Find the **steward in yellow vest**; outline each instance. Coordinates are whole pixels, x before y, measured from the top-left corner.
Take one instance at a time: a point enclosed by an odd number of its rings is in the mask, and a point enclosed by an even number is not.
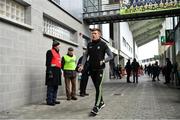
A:
[[[74,55],[74,51],[72,47],[68,48],[68,53],[62,57],[62,61],[61,63],[64,74],[65,82],[66,92],[67,100],[77,100],[76,93],[76,56]]]
[[[75,55],[71,56],[70,57],[67,53],[67,55],[63,56],[65,64],[64,63],[63,70],[75,70],[76,68],[76,56]]]

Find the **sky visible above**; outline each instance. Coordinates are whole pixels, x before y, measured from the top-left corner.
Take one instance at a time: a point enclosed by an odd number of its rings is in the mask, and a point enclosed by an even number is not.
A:
[[[154,57],[154,55],[158,55],[158,39],[156,39],[138,48],[138,54],[139,60],[141,60]]]

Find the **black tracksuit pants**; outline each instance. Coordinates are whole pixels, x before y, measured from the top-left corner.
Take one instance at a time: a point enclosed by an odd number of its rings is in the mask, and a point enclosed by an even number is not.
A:
[[[102,89],[103,75],[103,70],[92,70],[91,69],[90,74],[91,77],[96,90],[95,105],[95,106],[99,106],[100,102],[104,101],[103,100],[102,93]]]
[[[81,77],[80,84],[80,94],[86,94],[86,89],[88,81],[89,75],[87,70],[83,72]]]

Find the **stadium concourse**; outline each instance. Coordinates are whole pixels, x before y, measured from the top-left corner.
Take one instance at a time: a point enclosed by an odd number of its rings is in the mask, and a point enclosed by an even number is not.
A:
[[[165,77],[161,76],[159,81],[152,82],[152,80],[148,75],[144,75],[139,77],[139,83],[137,84],[130,83],[126,83],[126,78],[124,77],[121,79],[115,79],[110,81],[103,84],[103,88],[104,100],[106,104],[105,108],[102,109],[97,116],[93,117],[89,117],[89,113],[93,105],[95,91],[93,88],[88,90],[89,96],[85,97],[78,97],[78,101],[67,101],[65,96],[59,96],[58,98],[61,102],[61,104],[54,106],[49,106],[45,105],[45,101],[41,103],[37,104],[33,104],[20,107],[10,111],[4,111],[0,113],[0,119],[179,119],[180,117],[179,110],[180,112],[180,95],[179,93],[180,89],[173,87],[173,85],[167,85],[163,84],[164,82],[164,78]]]

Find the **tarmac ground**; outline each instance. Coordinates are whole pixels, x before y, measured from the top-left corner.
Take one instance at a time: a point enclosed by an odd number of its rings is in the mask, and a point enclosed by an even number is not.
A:
[[[37,104],[25,105],[15,109],[7,111],[0,112],[0,119],[37,119],[35,120],[42,119],[83,119],[81,120],[90,119],[131,119],[145,119],[143,120],[150,119],[180,119],[180,89],[176,88],[171,85],[167,85],[163,84],[164,82],[164,77],[161,76],[159,81],[152,82],[152,80],[148,75],[144,75],[139,77],[139,83],[126,83],[126,78],[120,79],[114,79],[110,81],[103,84],[103,95],[106,106],[99,113],[99,114],[93,117],[88,115],[93,107],[95,98],[95,88],[89,89],[86,91],[91,95],[84,97],[78,96],[78,100],[74,101],[67,101],[65,96],[58,96],[58,100],[62,103],[54,106],[47,106],[44,100],[42,103]],[[131,79],[132,82],[132,76]]]

